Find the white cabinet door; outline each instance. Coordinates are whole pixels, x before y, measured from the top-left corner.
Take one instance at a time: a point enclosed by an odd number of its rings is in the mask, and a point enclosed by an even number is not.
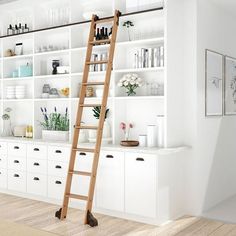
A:
[[[156,217],[156,210],[157,212],[156,203],[156,199],[157,177],[156,173],[157,167],[157,161],[155,155],[151,155],[135,153],[126,153],[125,156],[125,211],[128,213],[134,214],[146,217],[152,217],[152,218]]]
[[[7,155],[0,154],[0,168],[6,169],[7,167]]]
[[[36,173],[46,175],[47,173],[47,161],[45,160],[32,158],[28,157],[27,160],[27,172],[34,173]]]
[[[99,208],[103,208],[111,210],[120,211],[124,211],[124,152],[108,151],[102,151],[100,157],[99,163],[97,183],[96,190],[96,206]]]
[[[21,192],[25,192],[26,190],[26,173],[21,171],[9,170],[8,171],[8,189]]]
[[[46,145],[32,144],[28,144],[27,147],[27,157],[30,158],[47,159],[47,147]]]
[[[64,177],[62,177],[48,176],[48,197],[50,198],[62,200],[64,195],[65,186],[66,178]]]
[[[5,169],[0,169],[0,188],[7,188],[7,170]]]
[[[8,156],[8,169],[14,170],[25,171],[26,171],[26,158],[22,157],[10,156]]]
[[[8,143],[8,154],[14,156],[21,157],[25,157],[26,155],[26,144],[18,143]]]
[[[27,176],[27,192],[33,194],[43,196],[47,196],[47,177],[44,175],[38,174],[34,174],[28,173]]]
[[[52,146],[48,146],[48,160],[64,162],[69,162],[70,156],[70,148],[68,147]]]

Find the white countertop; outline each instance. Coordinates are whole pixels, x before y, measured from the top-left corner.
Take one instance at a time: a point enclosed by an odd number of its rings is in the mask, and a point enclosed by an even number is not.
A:
[[[144,153],[151,154],[155,154],[166,155],[171,154],[185,150],[189,149],[191,147],[185,146],[174,147],[166,148],[161,148],[155,147],[151,148],[145,147],[138,147],[140,146],[134,147],[126,147],[116,144],[102,144],[102,145],[101,149],[106,151],[107,150],[119,151],[132,152]],[[12,142],[27,143],[39,144],[50,145],[54,145],[58,146],[58,145],[62,146],[71,147],[71,142],[59,141],[51,141],[39,139],[22,138],[14,137],[0,137],[0,141]],[[81,142],[80,147],[94,147],[95,143],[82,143]]]

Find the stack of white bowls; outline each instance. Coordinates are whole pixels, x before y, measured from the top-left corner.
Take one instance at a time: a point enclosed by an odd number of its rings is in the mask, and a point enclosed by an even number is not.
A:
[[[7,89],[6,94],[7,99],[14,99],[15,97],[15,86],[7,86],[6,91]]]
[[[15,86],[15,96],[17,99],[21,99],[25,98],[25,86],[23,85],[17,85],[19,86]]]

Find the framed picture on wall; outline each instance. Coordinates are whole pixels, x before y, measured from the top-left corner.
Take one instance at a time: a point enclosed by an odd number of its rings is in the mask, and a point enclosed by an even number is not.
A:
[[[224,114],[227,115],[236,115],[236,58],[228,57],[230,56],[225,56],[225,74],[224,93]]]
[[[223,89],[224,67],[224,55],[221,54],[207,49],[205,52],[205,115],[208,116],[222,116],[223,114]]]

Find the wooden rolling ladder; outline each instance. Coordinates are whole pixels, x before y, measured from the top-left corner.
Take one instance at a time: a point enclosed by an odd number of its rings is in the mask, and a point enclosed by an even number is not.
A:
[[[116,9],[114,17],[109,17],[101,19],[95,15],[92,16],[85,63],[78,107],[76,121],[74,128],[74,133],[69,165],[65,190],[64,196],[63,205],[55,214],[55,216],[62,220],[66,218],[68,207],[69,199],[72,198],[87,201],[85,215],[84,220],[84,224],[88,224],[93,227],[98,225],[98,221],[91,213],[95,187],[98,164],[102,138],[103,128],[105,117],[110,80],[112,68],[115,46],[118,26],[119,24],[119,18],[121,13]],[[73,174],[74,175],[90,176],[90,180],[88,196],[79,195],[71,193],[71,187]],[[75,160],[77,152],[89,152],[94,153],[94,157],[91,172],[77,171],[74,170]],[[79,135],[81,129],[93,129],[97,130],[97,137],[95,147],[94,149],[88,148],[82,148],[78,147],[78,143]],[[99,119],[98,126],[89,126],[81,125],[81,121],[82,117],[83,109],[89,107],[97,107],[97,106],[101,107],[100,117]],[[99,85],[104,86],[103,96],[102,99],[101,104],[85,104],[86,88],[88,86],[97,86]],[[107,64],[106,70],[105,81],[103,82],[88,82],[89,70],[90,66],[96,64]],[[95,40],[94,37],[96,30],[97,24],[111,22],[113,21],[112,32],[111,38],[102,40]],[[108,56],[107,60],[97,61],[91,61],[92,52],[94,46],[103,44],[110,44],[109,49]]]

